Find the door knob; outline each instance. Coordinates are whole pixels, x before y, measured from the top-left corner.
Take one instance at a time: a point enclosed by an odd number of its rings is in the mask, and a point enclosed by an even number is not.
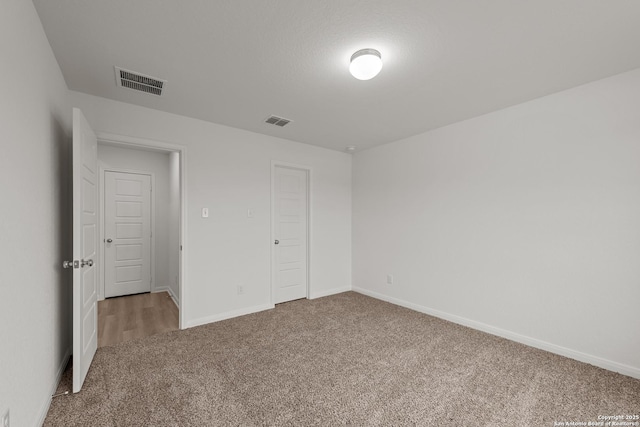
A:
[[[67,269],[68,268],[79,268],[79,261],[75,261],[71,260],[73,261],[63,261],[63,268]]]
[[[81,267],[87,266],[92,267],[94,262],[92,262],[94,261],[90,259],[88,260],[81,260]]]
[[[110,238],[108,238],[107,240],[106,238],[106,243],[111,243],[114,241]]]
[[[274,244],[278,245],[279,244],[279,240],[275,240]]]

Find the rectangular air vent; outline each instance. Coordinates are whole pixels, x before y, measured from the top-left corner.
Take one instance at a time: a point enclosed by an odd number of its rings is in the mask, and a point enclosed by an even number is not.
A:
[[[266,123],[278,126],[283,127],[291,122],[291,120],[275,116],[270,116],[265,120],[265,124]]]
[[[139,73],[123,69],[116,66],[115,69],[117,86],[135,90],[159,96],[161,96],[163,90],[166,85],[166,80],[159,79]]]

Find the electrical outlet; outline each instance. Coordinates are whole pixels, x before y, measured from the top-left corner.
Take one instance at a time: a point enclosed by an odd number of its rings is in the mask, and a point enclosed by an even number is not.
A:
[[[244,289],[242,285],[238,285],[237,288],[237,294],[239,295],[243,295],[244,293]]]
[[[394,284],[394,279],[393,275],[387,275],[387,284],[392,285]]]
[[[3,416],[2,417],[1,422],[2,420],[1,427],[10,427],[10,412],[8,408],[7,410]]]

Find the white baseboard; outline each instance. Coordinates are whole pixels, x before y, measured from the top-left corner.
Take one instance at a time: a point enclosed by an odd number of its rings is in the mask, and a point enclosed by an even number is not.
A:
[[[180,308],[178,296],[174,293],[173,289],[169,287],[168,290],[168,292],[174,303],[178,309]]]
[[[180,308],[179,304],[179,300],[178,298],[173,291],[173,289],[167,286],[165,286],[161,287],[155,288],[154,293],[165,292],[167,292],[171,298],[178,309]]]
[[[68,363],[71,356],[72,350],[70,346],[66,351],[61,363],[59,366],[57,371],[50,386],[50,390],[49,394],[41,406],[38,417],[35,424],[37,426],[42,426],[44,423],[47,414],[50,408],[51,403],[53,394],[56,392],[62,376]]]
[[[212,316],[208,316],[190,320],[186,321],[186,327],[184,328],[189,328],[202,325],[216,322],[254,313],[271,309],[273,309],[275,306],[271,304],[264,304],[262,305],[234,310],[218,314]]]
[[[449,321],[507,339],[556,354],[635,378],[640,379],[640,368],[631,366],[595,356],[530,337],[455,315],[444,312],[431,308],[412,303],[376,292],[354,286],[353,291],[381,300]]]
[[[246,308],[230,311],[215,315],[191,320],[186,322],[186,328],[189,328],[219,321],[267,310],[275,308],[275,305],[271,304],[264,304],[262,305]],[[344,287],[334,288],[312,294],[309,299],[315,299],[352,290],[350,286]],[[170,290],[167,291],[171,294]]]
[[[312,292],[309,298],[310,299],[314,299],[345,292],[353,290],[351,286],[347,286],[345,287],[339,287],[326,290],[318,292]]]

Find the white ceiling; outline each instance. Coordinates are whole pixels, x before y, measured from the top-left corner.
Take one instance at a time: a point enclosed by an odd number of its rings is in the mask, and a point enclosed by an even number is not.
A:
[[[353,144],[362,150],[581,84],[640,67],[640,1],[634,0],[361,0],[92,0],[33,0],[69,89],[257,132],[339,150]],[[161,98],[116,87],[114,72],[115,65],[169,81]],[[358,81],[347,72],[351,54],[362,48],[375,48],[381,52],[385,67],[373,81]],[[294,120],[284,129],[262,123],[271,114]]]

